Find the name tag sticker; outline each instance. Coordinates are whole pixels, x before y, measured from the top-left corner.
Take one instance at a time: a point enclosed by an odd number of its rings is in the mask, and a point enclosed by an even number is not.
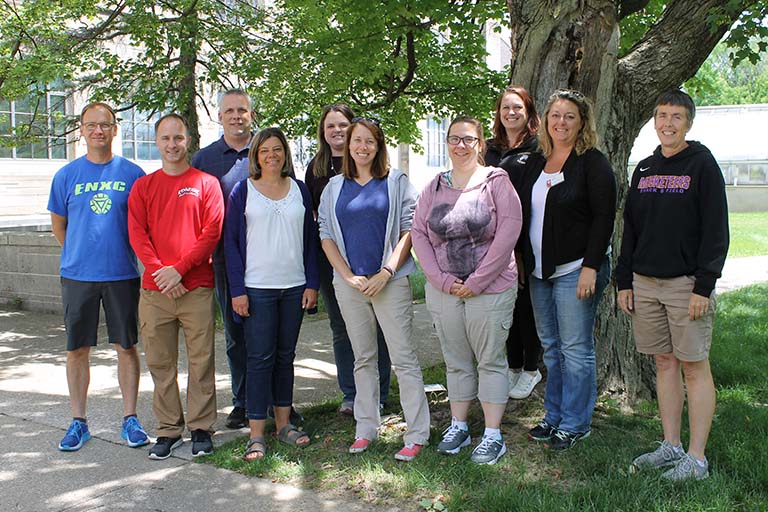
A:
[[[553,176],[546,181],[547,188],[550,188],[564,182],[565,180],[563,173],[562,172],[560,173],[554,174]]]

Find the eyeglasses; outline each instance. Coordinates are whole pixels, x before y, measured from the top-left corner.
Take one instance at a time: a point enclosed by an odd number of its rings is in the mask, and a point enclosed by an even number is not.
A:
[[[467,136],[461,137],[454,135],[448,136],[446,140],[449,145],[455,146],[459,145],[459,143],[463,142],[465,146],[469,147],[473,147],[479,142],[479,138],[472,136]]]
[[[89,132],[95,131],[97,127],[101,129],[104,133],[116,125],[113,123],[86,123],[82,125],[85,130]]]
[[[380,128],[380,121],[376,118],[360,116],[361,117],[356,117],[352,118],[351,123],[357,123],[361,121],[366,121],[374,125],[375,126]]]

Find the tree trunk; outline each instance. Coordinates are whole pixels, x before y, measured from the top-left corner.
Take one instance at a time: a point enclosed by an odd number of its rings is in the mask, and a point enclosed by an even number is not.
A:
[[[187,121],[191,140],[189,155],[196,153],[200,144],[199,119],[197,108],[197,76],[196,69],[200,40],[200,25],[196,10],[192,9],[180,18],[181,28],[179,55],[179,81],[178,86],[179,90],[178,101],[179,114]]]
[[[680,85],[694,74],[747,3],[725,11],[728,0],[671,0],[661,18],[624,57],[618,58],[619,16],[633,12],[648,3],[635,0],[616,1],[606,0],[507,0],[510,19],[512,53],[510,83],[526,87],[534,97],[540,114],[551,93],[560,88],[578,89],[592,99],[595,105],[600,149],[605,152],[613,166],[617,181],[619,202],[613,240],[613,263],[617,261],[623,227],[623,208],[628,186],[627,162],[632,145],[643,124],[650,118],[656,97],[663,91]],[[629,320],[617,307],[615,286],[609,286],[600,307],[596,324],[596,346],[599,389],[624,393],[631,398],[649,397],[654,394],[655,378],[652,360],[635,352]],[[718,26],[711,25],[710,15],[717,8],[720,15]]]

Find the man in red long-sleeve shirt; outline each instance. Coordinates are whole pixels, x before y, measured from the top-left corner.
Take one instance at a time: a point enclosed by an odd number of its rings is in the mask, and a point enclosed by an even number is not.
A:
[[[139,314],[146,361],[154,382],[153,411],[157,420],[157,442],[148,453],[150,459],[167,459],[176,447],[181,446],[185,422],[177,380],[178,330],[179,324],[184,331],[189,362],[187,397],[187,426],[191,432],[193,456],[207,455],[213,451],[211,436],[216,417],[214,350],[214,308],[213,295],[214,279],[211,256],[221,235],[224,208],[221,189],[216,178],[189,166],[187,156],[190,139],[186,122],[178,114],[168,114],[155,123],[156,143],[161,155],[163,168],[136,181],[128,200],[128,224],[130,244],[145,267],[139,307]]]

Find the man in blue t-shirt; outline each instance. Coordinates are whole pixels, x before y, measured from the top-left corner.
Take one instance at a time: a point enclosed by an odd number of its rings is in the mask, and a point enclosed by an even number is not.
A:
[[[144,446],[150,441],[136,416],[140,363],[136,345],[138,341],[137,325],[140,282],[137,261],[129,243],[127,227],[127,199],[134,182],[145,174],[140,167],[112,153],[112,141],[118,130],[114,110],[104,103],[96,102],[84,106],[80,118],[80,131],[86,142],[87,154],[71,162],[57,172],[52,182],[48,206],[51,216],[53,234],[62,247],[60,269],[67,342],[67,378],[73,419],[58,448],[63,451],[77,451],[91,438],[86,417],[86,401],[90,378],[89,349],[97,344],[100,307],[102,303],[105,312],[109,342],[116,347],[118,362],[118,378],[123,400],[122,438],[132,447]]]

